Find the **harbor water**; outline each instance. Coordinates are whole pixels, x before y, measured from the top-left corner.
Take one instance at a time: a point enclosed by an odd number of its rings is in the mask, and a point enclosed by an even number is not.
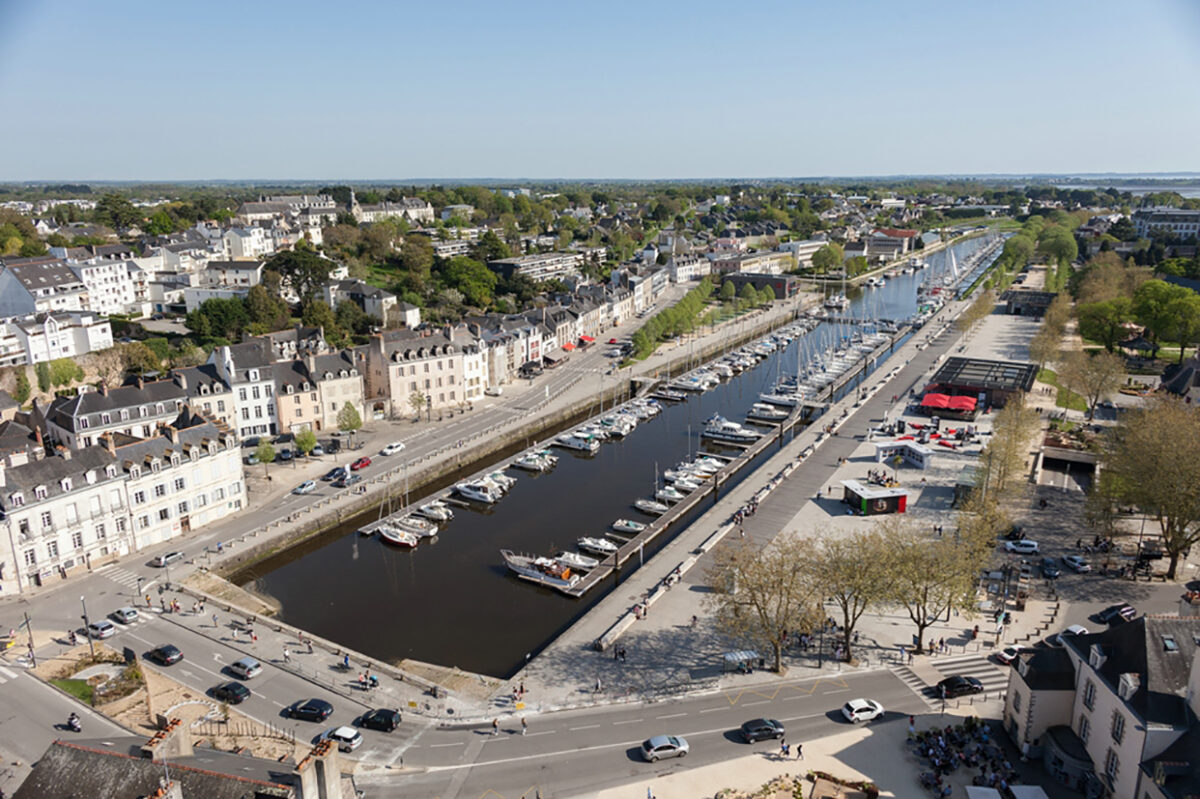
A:
[[[572,550],[580,536],[602,536],[616,518],[651,521],[630,506],[637,497],[652,497],[660,473],[699,451],[731,452],[699,439],[706,420],[716,412],[739,423],[760,393],[771,389],[779,377],[850,332],[849,326],[824,323],[751,369],[702,394],[690,394],[687,402],[665,403],[661,415],[644,421],[625,439],[605,442],[591,458],[558,449],[558,467],[542,475],[508,469],[518,482],[499,503],[479,509],[455,508],[455,517],[437,538],[424,540],[413,550],[396,549],[355,531],[378,516],[369,513],[278,555],[237,576],[238,582],[281,603],[281,620],[368,655],[391,662],[409,658],[501,677],[508,676],[610,591],[620,589],[620,579],[638,567],[635,558],[620,576],[605,581],[579,600],[514,578],[500,560],[500,548],[545,555],[557,548]],[[917,288],[922,280],[939,282],[950,261],[945,253],[929,255],[930,268],[889,279],[883,287],[849,291],[852,306],[842,315],[866,319],[903,319],[917,311]],[[706,500],[646,550],[647,559],[711,505]],[[983,245],[977,238],[954,246],[960,265]],[[760,463],[752,463],[726,485],[734,485]],[[770,446],[756,461],[765,461],[775,450]]]

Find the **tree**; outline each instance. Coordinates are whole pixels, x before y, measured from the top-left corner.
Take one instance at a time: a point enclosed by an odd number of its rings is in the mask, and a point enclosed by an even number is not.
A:
[[[158,371],[161,365],[155,353],[143,343],[134,341],[124,344],[122,348],[122,354],[125,364],[125,372],[133,374],[137,374]]]
[[[56,386],[68,386],[77,380],[82,380],[84,376],[83,369],[72,359],[68,358],[54,359],[49,364],[51,375],[51,382]]]
[[[466,302],[475,307],[484,308],[491,303],[493,291],[497,284],[497,274],[481,263],[465,256],[457,256],[452,258],[442,266],[438,274],[439,280],[446,288],[454,288],[461,292]]]
[[[117,194],[110,193],[104,195],[99,199],[94,213],[96,221],[117,230],[131,227],[141,222],[143,218],[142,214],[128,199]]]
[[[916,654],[924,652],[924,633],[932,625],[955,610],[968,611],[973,608],[978,574],[985,562],[979,558],[976,548],[964,546],[949,537],[932,540],[912,527],[894,519],[888,521],[885,536],[892,550],[889,562],[893,574],[891,600],[905,609],[916,628]]]
[[[812,259],[813,269],[821,273],[825,273],[832,269],[841,265],[844,257],[844,252],[841,246],[834,242],[830,242],[822,247],[813,254]]]
[[[1029,346],[1029,358],[1038,364],[1039,372],[1044,369],[1046,364],[1054,361],[1059,353],[1060,335],[1049,326],[1044,323],[1031,340]]]
[[[724,302],[731,302],[737,297],[737,289],[732,281],[724,281],[720,290],[720,299]]]
[[[479,239],[471,251],[471,257],[484,263],[495,260],[511,257],[512,253],[507,244],[493,230],[488,229]]]
[[[863,614],[869,609],[886,600],[890,593],[891,570],[889,545],[877,529],[857,531],[848,536],[834,535],[821,538],[807,566],[825,598],[835,604],[840,612],[841,631],[846,662],[851,662],[855,627]]]
[[[1180,346],[1179,363],[1183,362],[1186,349],[1200,339],[1200,295],[1192,292],[1185,296],[1170,301],[1167,308],[1167,313],[1175,318],[1175,335]]]
[[[1071,390],[1081,395],[1088,404],[1088,421],[1093,419],[1097,403],[1120,386],[1125,374],[1125,366],[1123,358],[1108,352],[1099,352],[1091,354],[1081,350],[1074,350],[1067,354],[1059,368],[1059,380]]]
[[[1149,280],[1138,287],[1134,294],[1132,306],[1134,315],[1139,322],[1144,325],[1149,337],[1154,344],[1153,356],[1156,357],[1160,342],[1174,336],[1176,320],[1171,314],[1171,303],[1192,293],[1189,289],[1171,284],[1161,280]]]
[[[295,448],[304,456],[307,457],[317,445],[317,438],[314,432],[310,429],[305,429],[295,434],[294,439]]]
[[[264,465],[264,476],[268,476],[268,465],[274,461],[276,454],[274,447],[268,440],[262,439],[255,450],[255,456],[259,462]]]
[[[92,367],[100,380],[108,386],[118,386],[125,372],[125,360],[120,347],[109,347],[111,348],[92,353],[90,359]]]
[[[399,261],[408,283],[414,290],[420,292],[425,290],[429,282],[434,261],[433,246],[429,237],[424,235],[411,233],[405,237],[400,250]]]
[[[263,283],[250,288],[244,302],[245,309],[250,325],[257,327],[263,333],[272,332],[282,330],[288,327],[290,323],[290,314],[287,304],[277,292],[273,293]]]
[[[1023,395],[1014,395],[994,417],[993,433],[982,453],[980,461],[982,486],[992,501],[997,501],[1014,487],[1013,478],[1022,473],[1035,437],[1040,427],[1040,417],[1038,412],[1026,406]]]
[[[1112,491],[1124,502],[1138,506],[1159,523],[1163,539],[1163,546],[1170,558],[1168,578],[1175,579],[1180,556],[1200,539],[1200,417],[1191,406],[1176,398],[1163,397],[1126,413],[1107,439],[1105,471],[1112,474]]]
[[[419,391],[414,391],[409,396],[408,403],[413,410],[418,422],[422,411],[426,405],[425,395]]]
[[[52,386],[51,371],[48,362],[38,362],[35,366],[35,373],[37,380],[39,391],[43,393],[49,392]]]
[[[782,649],[785,636],[798,629],[811,629],[823,614],[821,589],[811,573],[800,566],[811,558],[812,542],[785,532],[763,548],[756,548],[748,543],[739,547],[725,547],[718,551],[714,564],[708,571],[707,580],[712,590],[708,601],[714,613],[717,629],[734,640],[753,645],[765,643],[772,648],[774,671],[782,670]]]
[[[751,307],[757,304],[758,297],[757,290],[749,283],[745,283],[739,291],[738,296],[739,300],[745,305]]]
[[[13,398],[18,404],[23,406],[25,402],[29,399],[31,392],[31,386],[24,366],[17,367],[16,381],[13,394]]]
[[[338,428],[343,432],[349,434],[352,442],[354,433],[362,427],[362,418],[352,402],[345,402],[338,413],[337,420]]]
[[[1132,303],[1128,297],[1117,297],[1112,299],[1079,306],[1077,310],[1078,327],[1081,336],[1087,339],[1100,342],[1109,353],[1114,352],[1116,347],[1126,336],[1126,324],[1132,319]]]
[[[372,321],[357,303],[350,300],[344,300],[338,304],[335,315],[337,324],[340,328],[348,333],[364,334],[368,332]]]
[[[323,328],[326,338],[335,341],[340,337],[340,330],[334,312],[324,300],[316,299],[311,299],[303,305],[301,320],[305,326]]]
[[[295,249],[280,252],[271,257],[266,263],[264,269],[278,273],[284,284],[292,289],[303,303],[311,299],[328,282],[330,273],[337,264],[309,250]]]
[[[764,305],[771,305],[776,299],[775,291],[769,286],[764,286],[759,292],[759,304]]]

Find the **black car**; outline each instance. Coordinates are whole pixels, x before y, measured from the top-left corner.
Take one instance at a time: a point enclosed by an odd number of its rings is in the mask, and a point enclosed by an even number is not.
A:
[[[784,726],[778,720],[758,718],[742,723],[740,730],[743,737],[748,743],[769,739],[783,739],[785,732]]]
[[[1013,525],[1004,536],[1004,539],[1012,541],[1021,540],[1025,538],[1025,534],[1023,528],[1019,525]]]
[[[343,467],[338,466],[332,469],[320,478],[324,481],[335,481],[341,479],[347,475],[347,470]]]
[[[331,704],[323,700],[317,699],[310,699],[295,704],[288,709],[288,714],[291,718],[316,722],[322,722],[334,712]]]
[[[1043,557],[1041,564],[1041,569],[1043,577],[1047,579],[1053,579],[1058,578],[1061,574],[1061,569],[1055,559],[1050,557]]]
[[[344,488],[349,487],[357,483],[362,481],[362,477],[356,474],[350,474],[336,480],[332,485],[336,488]]]
[[[282,449],[277,453],[276,460],[284,462],[290,461],[293,459],[294,455],[293,451],[289,449]]]
[[[335,438],[325,442],[324,448],[327,453],[334,454],[340,452],[341,448],[340,441]]]
[[[388,709],[373,709],[364,714],[359,720],[359,725],[365,728],[385,732],[393,732],[401,722],[401,714],[398,710]]]
[[[944,679],[937,684],[938,694],[943,698],[953,698],[965,695],[982,693],[984,688],[981,682],[973,677],[956,675]]]
[[[1096,614],[1097,620],[1103,623],[1112,624],[1120,624],[1131,620],[1136,616],[1137,612],[1133,606],[1127,603],[1118,603],[1102,610]]]
[[[183,654],[176,646],[169,644],[164,644],[152,650],[148,653],[148,657],[152,660],[162,665],[171,665],[180,661],[183,659]]]
[[[239,704],[251,696],[251,691],[239,682],[230,682],[216,687],[212,690],[213,695],[217,700],[231,704]]]

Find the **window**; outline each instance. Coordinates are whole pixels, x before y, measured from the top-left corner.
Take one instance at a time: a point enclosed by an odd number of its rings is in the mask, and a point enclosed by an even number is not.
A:
[[[19,534],[20,533],[22,537],[28,536],[30,529],[29,519],[20,519],[18,523]]]
[[[241,407],[241,418],[244,420],[249,420],[250,416],[249,413],[249,409],[246,407]]]
[[[23,506],[24,502],[23,493],[18,492],[10,495],[10,503],[15,507]]]
[[[71,538],[72,546],[76,549],[81,549],[83,546],[83,539],[82,532],[77,530],[71,534]]]
[[[222,488],[217,488],[214,492],[214,499],[219,502],[225,498],[225,490]]]
[[[174,489],[177,491],[181,491],[185,489],[185,479],[181,477],[174,480]]]
[[[111,464],[105,467],[105,473],[107,477],[112,478],[116,477],[116,467]]]
[[[43,511],[40,516],[41,523],[43,528],[50,528],[52,525],[52,519],[50,511]]]
[[[121,409],[119,414],[121,421],[127,421],[129,418],[129,413],[128,409]]]
[[[155,411],[157,415],[162,415],[164,412],[164,405],[161,403],[157,403],[155,407]]]
[[[1169,652],[1179,652],[1179,647],[1173,635],[1163,635],[1162,638],[1164,651]]]
[[[46,486],[37,486],[34,490],[37,499],[45,499],[48,494]]]
[[[143,515],[138,518],[138,522],[137,524],[139,529],[144,529],[150,525],[150,517],[147,515]]]
[[[255,406],[255,418],[263,418],[263,410],[261,406]]]
[[[118,517],[115,522],[117,531],[120,533],[126,533],[126,521],[123,517]]]
[[[166,495],[166,488],[165,484],[156,484],[153,490],[155,498],[160,498]]]
[[[1014,690],[1012,697],[1012,707],[1014,713],[1021,713],[1022,698],[1020,693]]]
[[[239,389],[239,399],[244,402],[247,398],[247,393],[245,387]]]
[[[1094,710],[1095,692],[1095,686],[1092,680],[1088,679],[1085,685],[1083,696],[1083,705],[1089,710]]]
[[[66,516],[68,524],[72,524],[78,521],[78,511],[75,503],[69,503],[66,507]]]
[[[139,491],[134,492],[133,498],[134,504],[138,505],[146,503],[146,497],[144,491]]]
[[[241,494],[242,486],[240,482],[236,482],[230,485],[230,494],[234,495]]]
[[[178,467],[180,464],[180,459],[177,454],[173,454],[170,459],[172,467]]]
[[[252,393],[253,399],[257,400],[260,399],[261,393],[259,386],[252,386]]]
[[[139,410],[139,417],[146,417],[148,414],[148,408],[144,406],[140,406],[138,410]]]
[[[123,504],[122,499],[122,492],[118,489],[112,489],[110,492],[110,505],[113,509],[117,509],[121,508]]]
[[[55,559],[59,557],[59,547],[57,541],[50,541],[47,545],[48,554],[51,559]]]
[[[217,401],[217,409],[219,413],[224,413],[225,409],[225,404],[223,400]]]
[[[1082,713],[1079,718],[1078,731],[1078,735],[1080,739],[1085,745],[1087,744],[1090,732],[1090,725],[1088,717]]]
[[[194,498],[196,508],[201,508],[207,506],[207,494],[201,493]]]
[[[1111,783],[1116,781],[1119,770],[1119,760],[1115,750],[1109,749],[1106,754],[1104,766],[1104,772]]]
[[[1124,717],[1119,710],[1114,710],[1112,720],[1111,734],[1113,741],[1119,744],[1122,742],[1123,738],[1125,723]]]
[[[111,417],[109,413],[101,413],[101,424],[107,425],[111,423]]]
[[[187,514],[189,510],[189,506],[187,500],[178,503],[177,510],[180,515]]]
[[[151,462],[151,472],[156,473],[160,472],[161,464],[159,460],[156,459]]]
[[[259,381],[259,374],[258,370],[250,370],[249,375],[249,380],[254,381]]]
[[[35,549],[29,549],[24,552],[24,562],[26,566],[35,566],[37,562],[36,553]]]
[[[168,520],[170,517],[170,513],[169,508],[163,508],[159,510],[158,515],[159,520],[164,521]]]
[[[81,429],[88,429],[90,422],[86,417],[81,417],[79,421]]]
[[[106,526],[102,523],[95,525],[95,530],[96,536],[98,540],[102,540],[106,539]]]

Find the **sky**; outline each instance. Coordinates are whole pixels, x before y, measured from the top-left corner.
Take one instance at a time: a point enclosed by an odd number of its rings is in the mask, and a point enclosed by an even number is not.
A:
[[[0,0],[0,180],[370,180],[508,178],[673,179],[1007,173],[1200,172],[1200,3],[1192,0],[940,2],[719,2],[659,0],[455,2],[260,0],[247,1]]]

